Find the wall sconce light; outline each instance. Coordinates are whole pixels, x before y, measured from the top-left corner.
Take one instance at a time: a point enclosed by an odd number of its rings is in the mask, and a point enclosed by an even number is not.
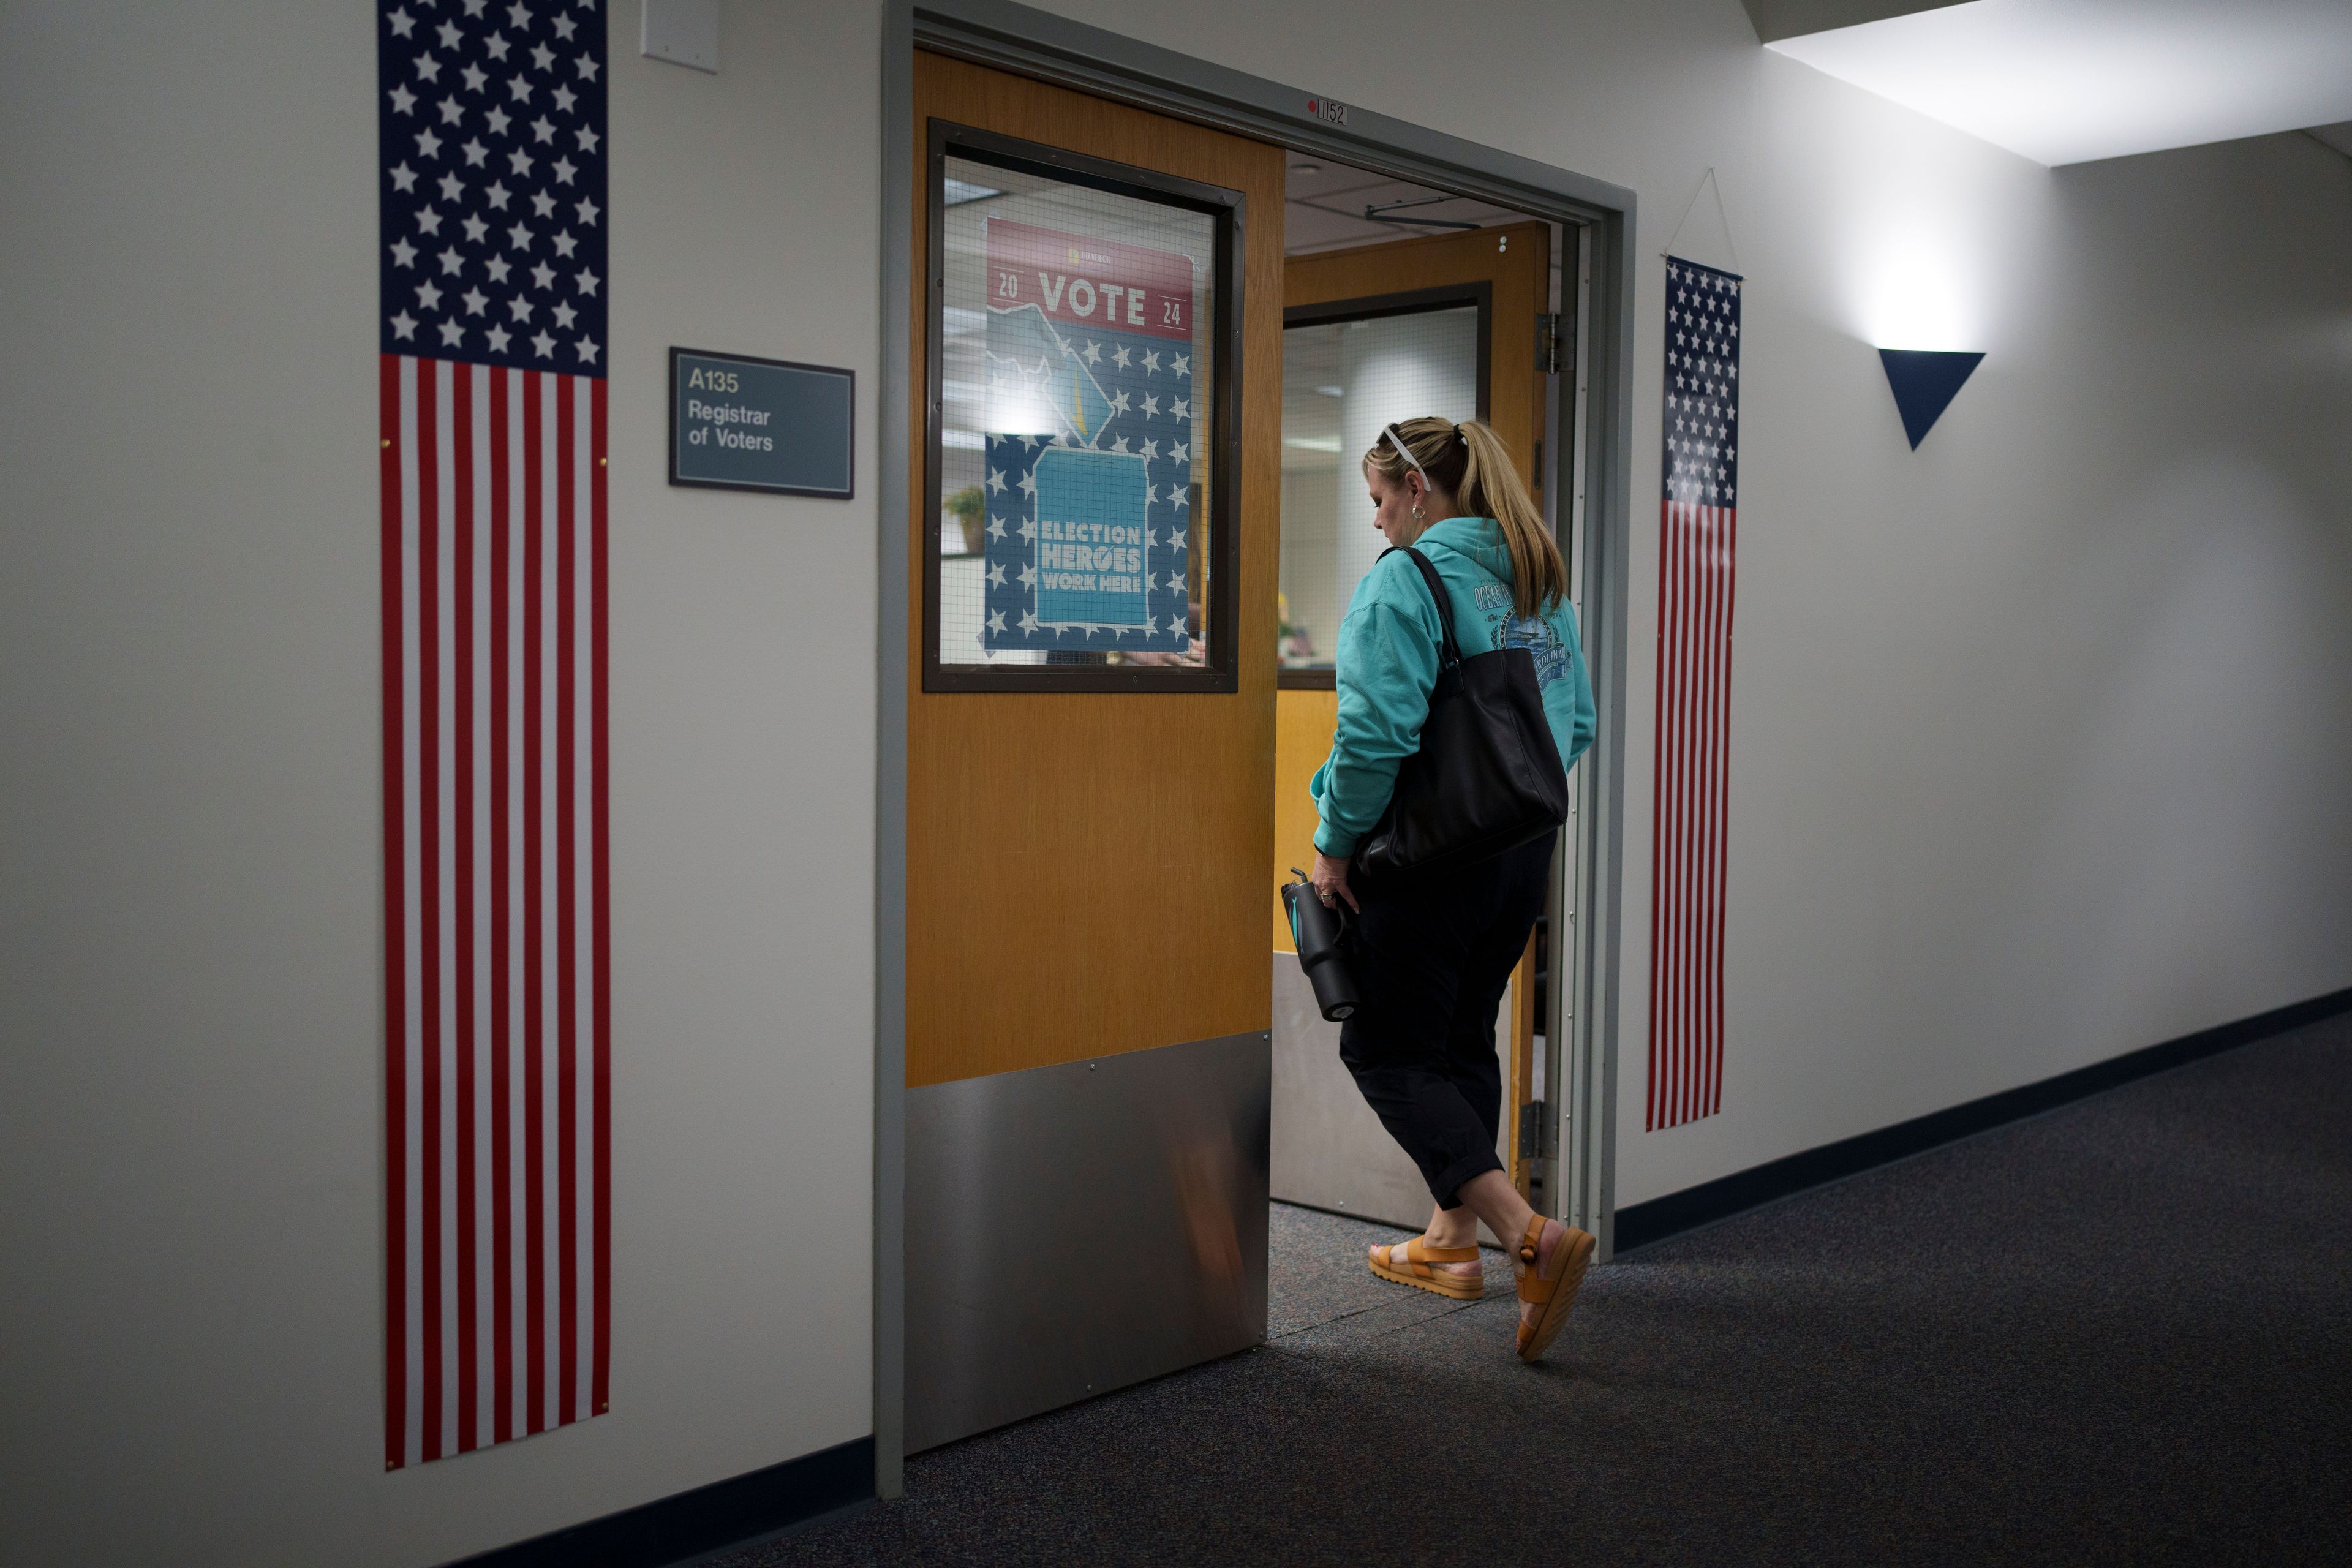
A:
[[[1916,449],[1983,358],[1983,353],[1880,349],[1879,353],[1911,447]]]

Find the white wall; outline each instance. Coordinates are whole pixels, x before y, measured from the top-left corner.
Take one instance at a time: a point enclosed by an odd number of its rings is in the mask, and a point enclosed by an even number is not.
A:
[[[1336,650],[1337,628],[1346,605],[1338,596],[1330,563],[1339,543],[1334,464],[1294,465],[1286,460],[1282,483],[1281,585],[1288,598],[1291,621],[1308,628],[1318,659],[1328,663]]]
[[[1633,505],[1618,1198],[1626,1204],[2352,983],[2352,163],[2302,137],[2280,137],[2050,172],[1760,49],[1738,0],[1489,0],[1439,26],[1409,0],[1294,0],[1274,28],[1245,1],[1049,0],[1050,8],[1093,25],[1633,188],[1639,199]],[[1741,531],[1733,719],[1727,1047],[1722,1114],[1671,1131],[1643,1132],[1662,260],[1669,231],[1710,164],[1720,174],[1745,289]],[[1906,447],[1874,346],[1980,348],[1990,356],[1917,453]],[[1704,197],[1676,249],[1718,266],[1735,259]]]
[[[382,1000],[378,820],[373,44],[366,8],[252,3],[237,8],[13,6],[0,22],[0,1511],[12,1560],[427,1563],[751,1469],[866,1432],[878,8],[730,5],[717,79],[637,59],[627,0],[614,18],[614,1411],[579,1427],[386,1477],[380,1456]],[[1273,26],[1258,5],[1059,1],[1079,19],[1633,187],[1643,199],[1627,796],[1649,798],[1660,247],[1705,167],[1720,168],[1749,293],[1732,841],[1730,1046],[1723,1114],[1667,1134],[1640,1131],[1647,888],[1628,880],[1620,1201],[1643,1197],[2352,982],[2352,633],[2347,415],[2352,412],[2352,165],[2285,137],[2050,174],[1759,50],[1737,0],[1485,4],[1436,26],[1403,0],[1294,0]],[[860,371],[861,500],[846,505],[669,490],[661,482],[662,350],[674,342],[845,364]],[[1982,368],[1918,454],[1906,449],[1872,347],[1871,301],[1917,235]],[[1728,262],[1703,212],[1681,248]],[[1647,865],[1648,826],[1636,812],[1625,864]]]
[[[1477,316],[1473,309],[1421,315],[1391,316],[1349,323],[1339,331],[1338,362],[1339,460],[1331,471],[1333,545],[1330,554],[1331,598],[1343,618],[1361,581],[1389,547],[1384,534],[1364,525],[1366,483],[1359,458],[1381,442],[1390,423],[1430,415],[1460,422],[1478,416]],[[1356,526],[1337,527],[1341,518]],[[1330,647],[1337,648],[1336,626]]]
[[[729,6],[718,78],[637,58],[635,5],[616,5],[611,56],[614,1328],[612,1414],[572,1428],[388,1476],[382,1461],[382,977],[375,372],[375,87],[372,6],[250,4],[236,7],[11,5],[0,23],[0,1557],[11,1563],[426,1563],[505,1542],[868,1434],[869,1313],[878,6]],[[847,505],[667,488],[664,351],[673,342],[847,365],[860,376],[858,500]]]

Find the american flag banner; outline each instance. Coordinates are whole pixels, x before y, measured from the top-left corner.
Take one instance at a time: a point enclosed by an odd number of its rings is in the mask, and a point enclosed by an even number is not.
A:
[[[1670,257],[1666,291],[1663,489],[1657,653],[1657,748],[1654,776],[1653,912],[1646,1127],[1654,1131],[1713,1114],[1720,1109],[1725,1021],[1725,923],[1730,689],[1737,526],[1737,435],[1741,277]]]
[[[379,0],[381,533],[386,996],[385,1468],[427,1461],[584,1418],[607,1408],[610,1313],[610,948],[608,856],[605,20],[599,0],[493,5],[487,0]]]

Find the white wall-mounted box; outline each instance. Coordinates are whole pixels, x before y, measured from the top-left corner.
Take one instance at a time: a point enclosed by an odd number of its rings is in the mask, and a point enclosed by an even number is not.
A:
[[[718,45],[719,34],[718,0],[642,0],[640,50],[643,55],[714,74],[719,70]]]

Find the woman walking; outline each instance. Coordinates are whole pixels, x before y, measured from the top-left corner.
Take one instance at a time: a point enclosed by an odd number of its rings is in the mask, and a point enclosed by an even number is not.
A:
[[[1320,900],[1354,911],[1352,963],[1360,1005],[1341,1028],[1341,1057],[1382,1124],[1417,1164],[1436,1203],[1425,1235],[1400,1246],[1370,1248],[1370,1269],[1383,1279],[1464,1300],[1483,1296],[1477,1221],[1514,1246],[1521,1306],[1517,1353],[1532,1362],[1557,1338],[1592,1255],[1593,1237],[1537,1215],[1509,1182],[1496,1152],[1503,1092],[1494,1028],[1502,993],[1543,908],[1557,829],[1494,858],[1452,869],[1349,879],[1352,853],[1386,809],[1403,759],[1416,752],[1440,668],[1443,624],[1433,595],[1404,546],[1425,555],[1445,589],[1462,658],[1517,647],[1532,654],[1544,710],[1564,768],[1591,742],[1595,712],[1559,552],[1499,438],[1486,424],[1423,417],[1391,425],[1361,460],[1378,530],[1393,548],[1360,581],[1338,634],[1338,726],[1331,753],[1311,781],[1319,816],[1312,883]]]

